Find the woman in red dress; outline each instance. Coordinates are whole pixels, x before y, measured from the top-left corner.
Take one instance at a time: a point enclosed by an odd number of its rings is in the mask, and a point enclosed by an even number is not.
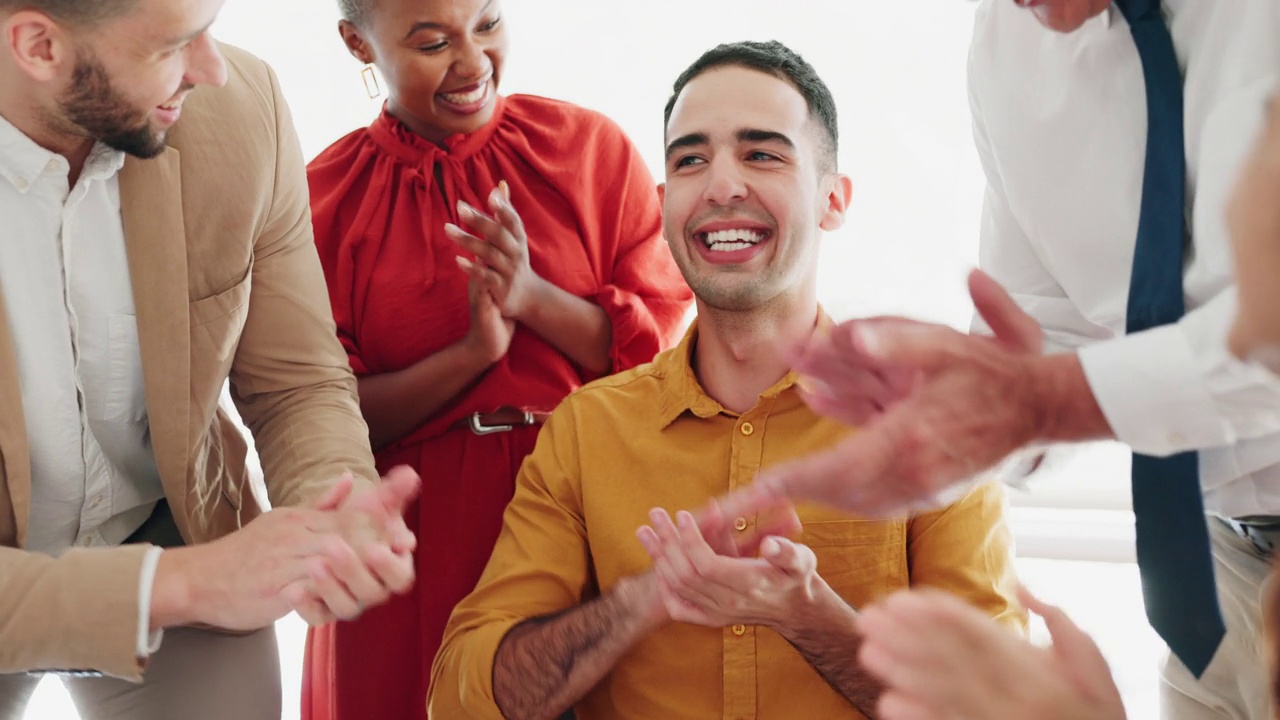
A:
[[[474,587],[492,550],[521,460],[532,449],[542,417],[583,382],[648,361],[673,341],[691,297],[661,237],[660,207],[651,176],[622,130],[598,113],[540,96],[497,96],[507,42],[497,0],[342,0],[341,36],[355,58],[377,66],[389,86],[387,107],[373,125],[347,135],[322,153],[308,166],[315,234],[339,334],[359,381],[361,404],[380,469],[409,464],[423,476],[422,494],[406,518],[418,537],[416,588],[355,620],[312,630],[304,673],[303,716],[308,720],[419,720],[424,716],[430,669],[450,611]]]

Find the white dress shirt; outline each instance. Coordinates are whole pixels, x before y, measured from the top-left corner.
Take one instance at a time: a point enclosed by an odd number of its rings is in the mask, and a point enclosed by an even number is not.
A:
[[[32,481],[29,526],[24,549],[56,556],[69,548],[118,545],[142,525],[164,495],[151,446],[132,291],[120,213],[118,175],[125,155],[100,144],[94,146],[76,186],[69,187],[69,164],[62,156],[44,149],[0,116],[0,278],[14,344],[30,452]],[[149,621],[150,589],[159,552],[149,553],[141,581],[139,657],[153,649],[145,634]]]
[[[1126,305],[1140,209],[1147,125],[1144,74],[1128,25],[1114,7],[1071,34],[1060,34],[1042,27],[1030,12],[1007,0],[985,0],[978,13],[969,63],[969,79],[976,143],[988,179],[980,246],[980,265],[1011,291],[1021,306],[1041,322],[1053,350],[1077,349],[1092,390],[1119,440],[1144,453],[1160,455],[1198,448],[1207,510],[1225,516],[1280,515],[1280,382],[1261,368],[1231,358],[1225,340],[1236,307],[1224,210],[1232,187],[1261,123],[1266,102],[1280,77],[1280,0],[1164,0],[1165,11],[1183,74],[1188,227],[1194,240],[1183,280],[1188,313],[1180,323],[1125,337]]]

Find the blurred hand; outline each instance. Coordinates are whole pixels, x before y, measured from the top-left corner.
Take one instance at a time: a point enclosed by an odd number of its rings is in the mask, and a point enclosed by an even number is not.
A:
[[[240,530],[209,543],[167,550],[160,556],[152,596],[152,629],[199,623],[231,630],[253,630],[266,626],[295,609],[311,624],[356,617],[364,608],[384,602],[393,593],[406,592],[413,582],[412,554],[416,541],[403,522],[403,509],[418,491],[418,475],[408,468],[395,468],[378,487],[352,492],[352,478],[342,477],[328,495],[311,508],[278,508],[258,517]]]
[[[801,529],[799,518],[791,507],[775,508],[761,515],[752,531],[738,531],[716,502],[712,501],[693,519],[697,534],[711,551],[723,557],[736,558],[753,558],[758,552],[762,543],[770,538],[783,537],[796,533]],[[637,577],[636,590],[636,605],[655,627],[673,619],[668,604],[669,594],[656,570]],[[654,529],[648,525],[637,529],[637,536],[648,552],[654,545]],[[655,509],[651,514],[651,520],[660,514],[671,523],[665,511]]]
[[[980,479],[979,474],[1042,435],[1049,413],[1035,366],[1043,343],[1041,329],[995,281],[975,270],[969,280],[970,293],[980,314],[994,332],[994,337],[970,336],[944,326],[901,319],[854,320],[833,329],[828,343],[803,370],[824,389],[810,394],[824,397],[814,405],[823,413],[850,420],[871,415],[865,427],[828,451],[765,470],[755,482],[722,500],[726,513],[747,514],[788,502],[811,501],[866,515],[891,515],[945,504]],[[867,376],[881,377],[880,396],[867,391]]]
[[[471,325],[465,340],[487,364],[493,364],[505,356],[509,349],[515,329],[515,321],[504,318],[496,302],[488,289],[474,274],[474,264],[459,256],[458,263],[463,269],[473,273],[468,285],[468,295]]]
[[[503,317],[519,320],[523,320],[544,281],[530,266],[528,242],[521,218],[510,203],[509,192],[504,182],[490,193],[488,203],[491,216],[461,201],[458,204],[460,219],[477,234],[472,234],[454,224],[446,224],[446,232],[454,242],[477,258],[477,262],[463,266],[476,281],[492,295]]]
[[[816,557],[810,548],[780,537],[766,536],[760,543],[760,557],[717,553],[707,541],[692,514],[684,511],[677,513],[678,528],[663,509],[654,509],[650,514],[651,525],[640,528],[636,534],[653,561],[659,594],[666,612],[672,620],[710,627],[720,627],[737,623],[779,628],[804,603],[812,602],[819,579],[816,570]]]
[[[344,477],[315,508],[331,514],[343,542],[328,549],[325,559],[311,562],[308,583],[295,584],[285,592],[299,615],[311,625],[356,618],[366,609],[386,602],[391,595],[407,592],[414,582],[413,552],[416,547],[416,538],[406,525],[403,515],[409,503],[417,496],[420,486],[419,476],[409,466],[397,466],[375,487],[351,491],[351,476]]]
[[[1053,639],[1053,646],[1040,649],[953,595],[930,589],[900,591],[863,611],[856,623],[864,638],[858,656],[863,667],[886,685],[878,706],[878,717],[888,720],[950,720],[954,718],[1016,720],[1124,720],[1125,713],[1119,693],[1098,646],[1059,609],[1041,602],[1020,587],[1019,598],[1028,609],[1043,617]]]

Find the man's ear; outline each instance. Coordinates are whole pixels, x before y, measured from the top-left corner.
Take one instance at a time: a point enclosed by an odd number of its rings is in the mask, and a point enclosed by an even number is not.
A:
[[[4,23],[3,28],[5,49],[9,52],[16,65],[31,78],[39,82],[54,81],[67,63],[74,64],[75,52],[67,29],[44,13],[32,10],[23,10],[10,15]]]
[[[827,233],[837,230],[843,225],[852,196],[852,182],[848,176],[838,173],[832,173],[825,182],[827,186],[826,206],[823,212],[818,226]]]
[[[665,202],[665,183],[658,183],[656,187],[660,205]]]

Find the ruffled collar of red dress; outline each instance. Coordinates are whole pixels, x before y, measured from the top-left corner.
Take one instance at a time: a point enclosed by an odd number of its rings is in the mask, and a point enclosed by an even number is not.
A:
[[[479,151],[494,135],[505,113],[506,97],[499,95],[495,99],[496,105],[490,121],[474,133],[462,133],[447,137],[442,147],[416,134],[390,113],[385,103],[379,117],[369,126],[370,137],[386,151],[406,162],[414,164],[423,163],[443,157],[450,157],[456,160],[464,160]]]

